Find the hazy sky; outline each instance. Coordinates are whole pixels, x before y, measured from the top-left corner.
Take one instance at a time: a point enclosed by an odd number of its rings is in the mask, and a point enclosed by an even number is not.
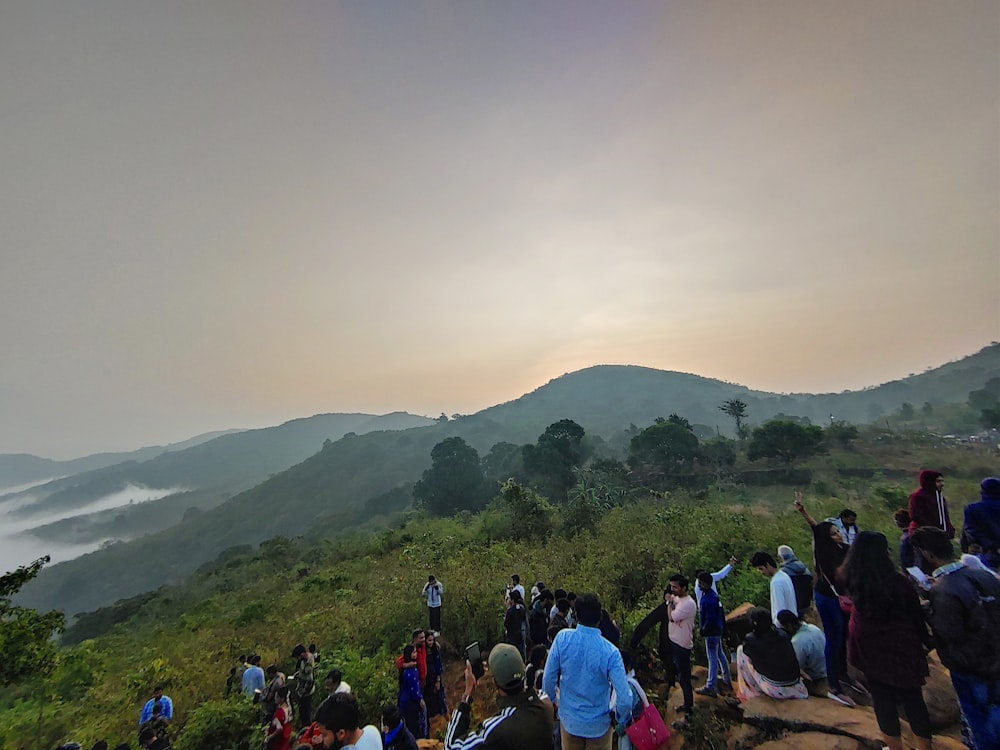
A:
[[[324,411],[467,413],[514,398],[565,372],[608,362],[693,372],[773,391],[841,391],[884,382],[976,351],[1000,336],[1000,6],[995,0],[838,2],[364,2],[5,0],[0,5],[0,249],[0,452],[31,452],[57,458],[178,440],[206,430],[264,425]]]

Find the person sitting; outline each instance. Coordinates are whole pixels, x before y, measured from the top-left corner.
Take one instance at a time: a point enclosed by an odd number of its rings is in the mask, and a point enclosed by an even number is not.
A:
[[[840,698],[830,694],[829,682],[827,678],[825,651],[826,639],[822,630],[813,624],[805,622],[795,613],[788,610],[782,610],[778,615],[780,626],[789,636],[798,661],[802,678],[807,690],[811,696],[828,697],[842,704],[844,702]]]
[[[743,703],[762,694],[779,700],[790,699],[805,699],[809,695],[801,678],[798,660],[790,640],[776,630],[769,611],[761,608],[755,608],[750,612],[751,630],[744,643],[737,650],[738,700]]]

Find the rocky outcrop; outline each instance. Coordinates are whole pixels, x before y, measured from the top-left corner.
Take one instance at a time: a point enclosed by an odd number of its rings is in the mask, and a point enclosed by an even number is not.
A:
[[[762,730],[771,736],[788,732],[795,733],[795,738],[803,733],[818,733],[849,738],[854,741],[856,747],[878,750],[883,747],[882,737],[872,709],[861,706],[853,708],[844,707],[834,701],[820,698],[778,701],[762,696],[741,704],[743,721]],[[961,750],[962,744],[949,737],[935,735],[934,742],[937,750]],[[910,747],[914,745],[913,736],[907,724],[902,722],[904,745]]]

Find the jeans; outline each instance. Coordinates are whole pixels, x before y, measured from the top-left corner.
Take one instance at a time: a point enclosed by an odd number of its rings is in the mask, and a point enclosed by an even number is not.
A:
[[[1000,680],[990,680],[951,670],[951,679],[976,747],[980,749],[1000,747]]]
[[[679,681],[683,696],[685,713],[689,713],[693,708],[694,703],[691,670],[691,650],[683,647],[672,641],[671,640],[672,660],[678,681]]]
[[[814,596],[817,609],[821,619],[826,640],[825,651],[824,650],[828,680],[833,691],[841,692],[840,678],[841,674],[841,667],[846,650],[847,629],[844,616],[840,608],[837,597],[827,596],[816,592]]]
[[[721,674],[722,681],[727,684],[732,683],[729,660],[723,648],[721,636],[705,636],[705,642],[708,665],[708,676],[705,688],[712,690],[716,689],[717,680]]]

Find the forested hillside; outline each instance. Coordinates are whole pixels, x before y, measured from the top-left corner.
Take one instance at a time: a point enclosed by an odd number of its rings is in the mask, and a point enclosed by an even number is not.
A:
[[[826,423],[832,413],[839,421],[873,403],[886,410],[894,402],[886,393],[904,394],[915,403],[933,405],[948,397],[963,404],[971,392],[1000,374],[1000,345],[992,345],[975,355],[927,373],[861,393],[820,396],[782,396],[752,392],[743,387],[701,377],[637,367],[600,366],[563,376],[515,401],[471,415],[410,430],[352,435],[325,444],[319,453],[204,512],[190,515],[174,527],[129,543],[120,544],[47,569],[21,593],[21,601],[36,607],[60,607],[73,614],[177,580],[231,546],[257,543],[276,535],[295,536],[312,527],[342,531],[379,513],[383,502],[389,511],[407,505],[412,485],[430,465],[430,450],[447,437],[460,437],[488,463],[504,464],[500,457],[536,439],[548,425],[572,414],[586,433],[590,448],[621,460],[639,429],[672,412],[682,416],[703,439],[716,431],[733,434],[733,423],[718,407],[727,400],[741,400],[746,406],[750,426],[777,415]],[[960,419],[975,425],[975,415],[966,408]]]

